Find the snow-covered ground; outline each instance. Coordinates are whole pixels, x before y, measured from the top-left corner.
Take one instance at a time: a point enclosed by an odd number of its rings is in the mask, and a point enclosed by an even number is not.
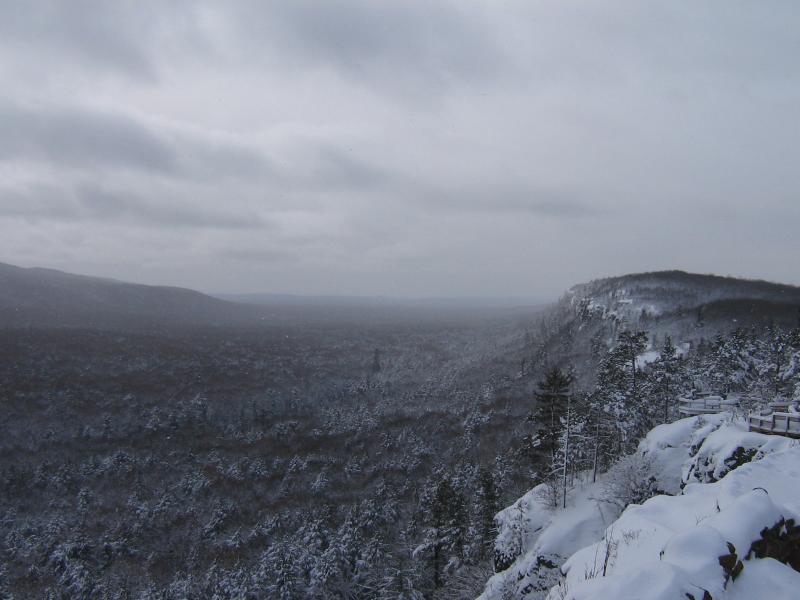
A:
[[[636,365],[637,369],[642,369],[643,367],[656,361],[660,358],[661,354],[659,350],[648,350],[641,354],[636,357]]]
[[[540,489],[535,489],[497,516],[500,527],[497,549],[518,555],[509,568],[490,579],[480,600],[546,597],[550,600],[665,599],[780,599],[800,598],[800,573],[772,558],[758,558],[750,552],[752,544],[761,538],[761,532],[787,519],[800,519],[800,446],[794,440],[748,432],[743,423],[723,414],[689,418],[655,428],[641,444],[636,457],[656,479],[658,489],[665,492],[640,504],[631,504],[620,514],[609,502],[598,502],[609,483],[607,479],[577,489],[572,498],[573,505],[564,511],[548,511]],[[728,572],[719,561],[727,555]],[[548,584],[555,585],[547,595]]]
[[[534,488],[512,505],[499,513],[495,518],[500,528],[494,551],[509,557],[519,556],[509,568],[493,576],[489,581],[480,600],[503,598],[502,591],[513,587],[521,598],[535,598],[556,583],[559,575],[556,569],[571,554],[600,538],[605,530],[620,512],[612,506],[597,502],[592,498],[599,488],[597,484],[579,484],[570,500],[570,505],[564,510],[554,510],[548,507],[546,484]]]

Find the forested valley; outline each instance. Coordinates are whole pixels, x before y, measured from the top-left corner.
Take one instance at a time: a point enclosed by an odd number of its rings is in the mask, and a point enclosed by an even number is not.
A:
[[[742,411],[800,392],[800,334],[794,297],[798,290],[725,280],[726,284],[671,273],[596,282],[574,288],[556,304],[516,310],[500,309],[449,316],[384,308],[384,317],[368,323],[309,318],[305,323],[139,329],[28,327],[3,329],[0,347],[0,399],[3,405],[0,445],[0,598],[237,598],[446,599],[475,598],[493,572],[505,570],[522,549],[496,543],[497,513],[531,488],[544,482],[552,508],[566,505],[576,481],[604,473],[631,452],[651,427],[678,419],[678,397],[708,392],[737,398]],[[637,490],[650,494],[645,480]]]

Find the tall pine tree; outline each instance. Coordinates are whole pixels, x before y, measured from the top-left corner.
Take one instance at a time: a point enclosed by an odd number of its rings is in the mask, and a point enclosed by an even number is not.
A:
[[[561,419],[564,414],[574,377],[568,372],[554,367],[547,371],[543,380],[539,382],[536,397],[537,404],[534,414],[535,424],[540,443],[549,454],[549,461],[555,457],[558,446],[558,438],[560,434]]]

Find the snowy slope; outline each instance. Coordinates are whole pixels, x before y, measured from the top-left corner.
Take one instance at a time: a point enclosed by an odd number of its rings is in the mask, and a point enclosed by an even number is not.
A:
[[[488,581],[480,600],[502,599],[507,590],[513,591],[515,598],[538,598],[559,580],[558,568],[569,555],[600,538],[608,525],[616,518],[619,512],[612,506],[595,502],[593,498],[600,485],[585,484],[578,487],[566,510],[553,510],[548,507],[545,485],[538,485],[495,517],[500,531],[495,546],[496,556],[511,563],[507,569],[495,575]]]
[[[800,587],[800,573],[770,558],[747,558],[752,544],[760,538],[760,531],[785,519],[797,519],[800,515],[798,492],[800,488],[800,449],[796,446],[734,469],[719,482],[708,484],[688,484],[681,496],[656,496],[640,506],[632,505],[607,530],[604,539],[577,552],[565,563],[566,581],[551,591],[549,599],[599,600],[607,598],[653,600],[694,597],[700,600],[706,591],[714,598],[797,598]],[[719,559],[733,551],[742,562],[742,573],[735,581],[727,580]],[[598,575],[598,566],[603,563],[608,545],[612,548],[606,576]]]
[[[627,507],[621,514],[606,502],[598,502],[608,481],[583,486],[573,497],[573,506],[564,511],[548,512],[538,487],[496,516],[500,529],[497,550],[515,555],[508,568],[489,579],[480,600],[546,598],[557,600],[703,598],[706,589],[712,598],[762,598],[768,582],[770,598],[799,598],[800,573],[772,558],[745,557],[763,529],[786,519],[800,518],[800,446],[794,440],[748,432],[742,423],[724,414],[689,418],[655,428],[640,445],[636,459],[647,463],[664,494]],[[719,558],[731,553],[732,544],[735,566],[740,560],[743,568],[737,579],[728,581]],[[587,537],[594,537],[590,543],[578,548]]]

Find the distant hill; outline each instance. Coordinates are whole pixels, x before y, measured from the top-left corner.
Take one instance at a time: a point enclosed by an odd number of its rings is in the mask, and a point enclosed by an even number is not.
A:
[[[26,268],[0,263],[0,327],[43,327],[48,326],[69,327],[128,328],[176,326],[202,324],[211,326],[258,323],[261,311],[256,308],[214,298],[192,290],[174,287],[154,286],[126,283],[114,280],[71,274],[52,269]]]
[[[573,287],[570,293],[577,295],[591,295],[597,298],[605,297],[609,298],[626,296],[634,298],[643,303],[650,302],[664,310],[669,310],[677,307],[690,308],[720,300],[764,300],[776,303],[800,304],[800,287],[758,280],[742,279],[712,275],[694,274],[676,270],[633,274],[596,280]]]
[[[764,324],[771,320],[788,326],[800,316],[800,287],[763,281],[687,273],[682,271],[662,271],[600,279],[573,287],[562,302],[567,302],[585,318],[591,315],[636,324],[641,321],[648,325],[664,320],[694,320],[699,327],[713,322],[724,329],[734,326],[760,323]]]
[[[399,300],[386,298],[310,297],[283,295],[243,295],[214,297],[184,288],[135,284],[109,279],[77,275],[51,269],[21,267],[0,263],[0,327],[78,327],[116,329],[186,326],[252,326],[268,324],[292,325],[313,323],[360,324],[405,321],[466,319],[533,314],[544,307],[523,306],[523,300],[488,301],[480,299],[437,299]],[[672,271],[662,271],[600,279],[572,287],[557,305],[556,320],[562,325],[582,323],[581,329],[605,329],[608,336],[620,326],[633,326],[690,339],[713,337],[713,333],[751,324],[765,324],[770,321],[785,325],[795,324],[800,316],[800,287],[768,282]]]
[[[109,329],[157,329],[194,326],[226,327],[287,326],[365,326],[390,323],[460,322],[499,317],[522,317],[537,311],[542,307],[519,305],[511,300],[499,301],[472,299],[397,300],[393,299],[325,296],[314,297],[254,294],[212,296],[184,288],[135,284],[109,279],[72,274],[52,269],[26,268],[0,263],[0,328],[19,327],[75,327]]]
[[[614,346],[620,330],[646,330],[652,346],[658,348],[667,335],[684,349],[697,348],[737,329],[753,327],[762,332],[771,324],[787,329],[800,325],[800,287],[768,282],[688,273],[681,271],[660,271],[599,279],[572,287],[553,308],[539,326],[539,338],[545,340],[534,357],[534,362],[575,368],[581,385],[590,386],[598,348]]]

